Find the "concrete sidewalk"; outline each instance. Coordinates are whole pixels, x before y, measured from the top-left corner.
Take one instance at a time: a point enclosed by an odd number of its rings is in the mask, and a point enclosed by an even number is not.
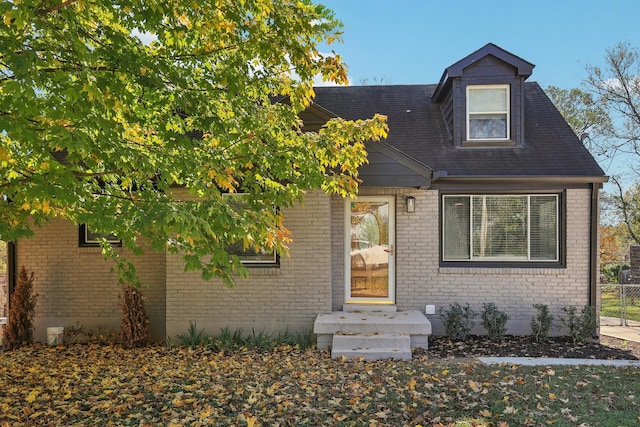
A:
[[[640,368],[640,360],[620,360],[598,359],[555,358],[544,358],[522,357],[481,357],[477,359],[484,364],[508,364],[528,366],[540,366],[563,365],[598,366],[623,367],[635,367]]]
[[[629,341],[640,342],[640,322],[629,320],[627,322],[628,327],[619,325],[620,319],[607,317],[602,317],[600,321],[600,334]]]

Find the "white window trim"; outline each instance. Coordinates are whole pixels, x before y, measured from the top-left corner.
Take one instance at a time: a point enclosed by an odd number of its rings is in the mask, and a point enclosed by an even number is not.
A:
[[[509,141],[510,139],[511,122],[510,107],[510,84],[495,84],[493,85],[470,85],[466,86],[466,135],[468,141]],[[471,138],[470,131],[470,122],[471,114],[475,115],[486,114],[506,114],[506,138]],[[506,111],[495,111],[477,112],[470,113],[469,108],[470,104],[469,99],[469,92],[475,89],[506,89]]]
[[[560,242],[561,238],[560,233],[560,202],[559,195],[554,193],[548,194],[523,194],[515,193],[511,194],[447,194],[442,196],[442,202],[444,206],[444,200],[449,197],[466,197],[470,199],[469,214],[469,259],[446,259],[444,247],[446,240],[445,232],[446,228],[444,224],[446,220],[444,213],[444,209],[441,210],[442,214],[442,262],[449,262],[479,263],[484,262],[516,262],[539,263],[556,263],[560,261]],[[474,258],[473,249],[473,206],[472,199],[479,196],[498,197],[527,197],[527,233],[528,237],[527,242],[527,257],[492,257]],[[554,197],[556,201],[556,242],[555,253],[556,257],[553,259],[531,259],[531,217],[530,213],[531,207],[531,197],[545,197]]]

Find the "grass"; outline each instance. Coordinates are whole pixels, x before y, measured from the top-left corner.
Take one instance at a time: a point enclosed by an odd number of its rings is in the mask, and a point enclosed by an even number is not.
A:
[[[601,301],[602,305],[600,314],[601,316],[621,318],[620,303],[620,297],[618,287],[609,287],[610,289],[603,290],[601,294]],[[630,288],[629,291],[632,295],[627,295],[626,302],[626,319],[631,320],[640,321],[640,288]]]
[[[0,354],[0,407],[5,425],[162,425],[317,426],[324,425],[347,426],[574,426],[582,424],[593,426],[639,425],[640,419],[640,368],[486,366],[479,364],[438,364],[421,357],[410,361],[382,361],[376,362],[332,360],[327,352],[280,346],[268,351],[242,348],[234,352],[159,346],[128,350],[119,347],[88,344],[50,347],[40,345]]]

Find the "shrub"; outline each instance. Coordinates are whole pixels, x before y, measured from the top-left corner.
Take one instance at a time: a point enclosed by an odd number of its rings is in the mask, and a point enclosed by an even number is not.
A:
[[[543,341],[548,339],[549,332],[553,324],[554,317],[550,313],[547,305],[543,304],[535,304],[533,305],[536,310],[535,316],[531,319],[531,327],[533,339],[537,342]]]
[[[482,321],[481,323],[486,330],[490,339],[497,340],[503,338],[506,332],[506,324],[509,317],[505,312],[499,310],[494,303],[483,303],[483,311],[481,314]]]
[[[582,343],[596,335],[598,324],[598,320],[595,314],[595,308],[588,306],[584,306],[579,316],[576,307],[570,306],[568,307],[563,307],[563,311],[566,313],[566,317],[562,319],[563,324],[569,329],[569,334],[574,343]]]
[[[454,340],[465,340],[470,334],[470,332],[474,325],[473,319],[477,315],[470,307],[468,303],[464,307],[457,303],[451,304],[449,310],[440,309],[439,314],[442,318],[444,323],[447,335]]]
[[[219,335],[211,337],[207,336],[204,329],[198,329],[195,323],[190,323],[190,326],[186,333],[177,335],[174,339],[167,339],[168,346],[180,346],[195,349],[199,347],[206,349],[217,351],[228,351],[233,352],[248,348],[260,351],[270,351],[282,346],[293,346],[303,350],[312,347],[315,342],[315,336],[312,330],[303,331],[292,334],[287,331],[269,334],[265,332],[256,332],[253,328],[251,334],[245,335],[240,327],[233,332],[226,328],[221,329]]]
[[[33,343],[33,321],[38,294],[33,294],[33,290],[34,272],[28,273],[24,266],[19,270],[18,280],[14,291],[10,299],[8,320],[4,333],[4,344],[7,349],[14,349],[25,345],[29,345]]]
[[[148,336],[149,320],[145,310],[144,301],[144,297],[139,290],[129,285],[125,284],[123,288],[123,293],[121,297],[121,307],[122,313],[120,329],[120,333],[124,348],[131,348],[144,346],[148,340]]]
[[[178,334],[176,337],[178,344],[183,347],[187,347],[192,349],[196,349],[197,347],[204,346],[208,343],[209,340],[205,333],[205,328],[198,330],[195,322],[190,322],[190,325],[186,333],[182,334]]]

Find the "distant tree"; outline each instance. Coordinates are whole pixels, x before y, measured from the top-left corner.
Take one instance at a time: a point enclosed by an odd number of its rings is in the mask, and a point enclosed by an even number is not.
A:
[[[640,55],[637,48],[628,43],[619,43],[614,47],[606,50],[604,68],[592,66],[587,67],[588,75],[586,86],[607,111],[612,119],[612,126],[607,128],[604,141],[600,146],[610,158],[620,153],[624,155],[635,174],[629,178],[637,182],[640,177]],[[618,215],[619,220],[624,223],[633,242],[640,245],[640,183],[629,187],[622,182],[628,178],[614,175],[611,180],[616,189],[605,200]]]
[[[591,146],[591,142],[600,140],[602,136],[610,133],[612,124],[608,113],[601,103],[594,99],[593,95],[590,93],[578,88],[564,89],[554,86],[550,86],[545,89],[554,104],[563,116],[574,132],[590,149],[595,154],[604,155],[604,152],[597,153],[597,147]]]
[[[614,177],[611,179],[616,191],[603,195],[603,204],[608,207],[604,208],[611,210],[615,215],[609,217],[614,219],[614,224],[623,224],[630,241],[636,244],[640,244],[640,183],[637,183],[627,190],[624,189],[618,178]]]
[[[88,225],[94,233],[117,236],[132,253],[141,253],[143,241],[156,250],[182,254],[188,269],[201,271],[205,279],[219,276],[231,285],[235,274],[247,274],[237,257],[229,256],[227,248],[236,245],[286,253],[289,237],[280,208],[300,202],[307,190],[318,189],[345,197],[357,193],[359,167],[367,160],[364,141],[381,139],[387,134],[384,116],[355,121],[332,119],[317,133],[303,132],[299,115],[312,101],[314,76],[339,84],[347,84],[346,68],[338,54],[322,54],[318,47],[339,40],[341,24],[330,10],[309,0],[180,1],[174,0],[142,1],[58,1],[24,0],[0,2],[0,239],[8,241],[33,235],[33,228],[57,217]],[[133,264],[103,240],[102,252],[116,260],[121,283],[138,283]],[[247,206],[240,210],[225,201],[223,193],[245,192]],[[173,188],[185,188],[189,194],[183,201],[171,196]]]
[[[632,241],[640,244],[640,190],[637,184],[630,184],[640,179],[640,54],[637,48],[628,43],[619,43],[612,48],[606,50],[604,67],[587,66],[588,77],[584,83],[585,90],[579,89],[564,90],[550,87],[548,91],[553,101],[577,135],[581,137],[593,154],[601,160],[612,159],[617,156],[624,156],[624,160],[629,164],[632,172],[624,176],[619,174],[612,176],[611,181],[615,188],[613,192],[603,195],[603,212],[609,223],[614,224],[618,221],[624,223]]]
[[[587,66],[588,77],[585,83],[588,90],[596,97],[596,101],[609,113],[613,125],[608,127],[605,135],[606,139],[602,147],[611,157],[619,153],[624,153],[636,168],[636,172],[640,173],[637,167],[640,162],[640,54],[637,48],[628,43],[619,43],[614,47],[606,50],[604,67]]]

